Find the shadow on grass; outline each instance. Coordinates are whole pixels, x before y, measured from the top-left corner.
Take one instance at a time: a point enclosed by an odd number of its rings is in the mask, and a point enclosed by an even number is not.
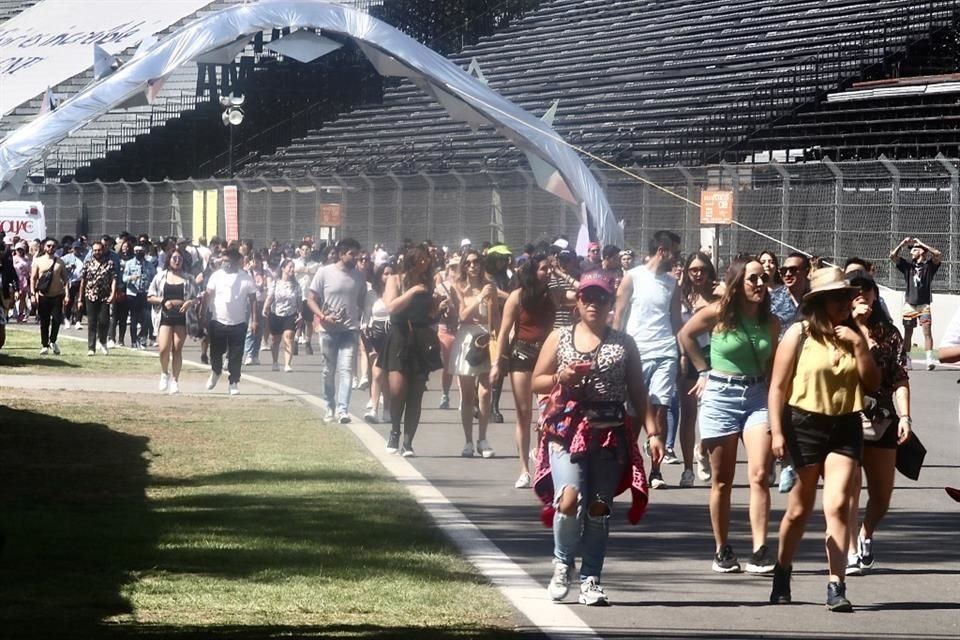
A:
[[[72,369],[81,368],[80,365],[68,362],[58,357],[38,357],[14,355],[8,352],[0,352],[0,373],[2,373],[4,368],[26,368],[38,367],[50,369]]]
[[[132,627],[123,625],[103,625],[87,631],[104,640],[165,639],[228,640],[317,639],[334,638],[342,640],[515,640],[518,636],[516,631],[499,628],[455,627],[451,626],[434,628],[397,626],[393,627],[363,624],[335,624],[321,626],[293,625],[257,626],[173,627],[157,625]],[[534,632],[522,636],[533,640],[543,638],[542,634]]]
[[[38,637],[50,629],[93,625],[106,617],[130,612],[130,603],[120,594],[144,549],[155,546],[155,532],[146,500],[147,472],[147,439],[111,431],[105,424],[75,422],[35,412],[0,406],[0,526],[7,540],[0,556],[0,624],[6,638],[16,631],[22,637]]]

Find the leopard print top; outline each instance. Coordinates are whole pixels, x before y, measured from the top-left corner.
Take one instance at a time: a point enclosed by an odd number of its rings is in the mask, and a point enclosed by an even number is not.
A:
[[[581,400],[589,402],[624,402],[627,396],[626,379],[626,365],[628,353],[628,341],[633,339],[626,334],[611,328],[604,341],[599,347],[599,353],[595,350],[591,352],[579,352],[572,341],[575,327],[562,328],[559,338],[557,356],[558,370],[579,362],[596,362],[594,371],[584,378],[581,387]]]

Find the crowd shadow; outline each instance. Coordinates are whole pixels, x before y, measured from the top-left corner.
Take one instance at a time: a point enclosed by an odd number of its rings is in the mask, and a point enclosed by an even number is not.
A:
[[[48,369],[76,369],[81,368],[80,365],[68,362],[60,358],[50,357],[41,357],[17,355],[8,350],[0,351],[0,373],[6,368],[31,368],[36,367]]]

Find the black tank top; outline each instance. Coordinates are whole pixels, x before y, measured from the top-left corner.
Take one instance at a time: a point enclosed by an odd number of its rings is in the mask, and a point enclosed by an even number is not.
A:
[[[401,311],[391,315],[391,324],[398,325],[405,325],[408,323],[415,327],[420,327],[429,326],[432,322],[430,315],[433,302],[433,297],[431,292],[424,292],[415,294],[406,308]]]

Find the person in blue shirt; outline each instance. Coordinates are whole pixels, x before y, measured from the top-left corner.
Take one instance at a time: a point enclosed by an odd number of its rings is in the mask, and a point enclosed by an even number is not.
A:
[[[790,253],[785,259],[783,265],[778,271],[784,285],[771,290],[771,310],[780,322],[780,337],[782,338],[787,329],[800,318],[799,308],[803,297],[809,289],[810,259],[805,255],[798,252]]]
[[[126,289],[128,305],[131,345],[135,349],[143,349],[147,341],[151,321],[150,314],[150,306],[147,302],[147,292],[156,275],[156,267],[154,263],[146,259],[146,248],[139,244],[134,247],[134,257],[125,263],[122,279]]]
[[[77,330],[82,329],[82,320],[84,312],[84,305],[80,293],[81,275],[83,270],[85,250],[84,245],[79,241],[75,241],[70,246],[70,250],[61,257],[69,278],[69,305],[66,311],[66,328],[70,328],[73,324]]]

